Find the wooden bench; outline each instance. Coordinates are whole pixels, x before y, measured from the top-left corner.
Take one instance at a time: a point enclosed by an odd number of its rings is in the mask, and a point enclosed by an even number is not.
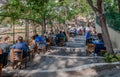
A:
[[[12,66],[14,70],[15,63],[17,61],[17,65],[16,66],[18,66],[19,68],[21,68],[21,66],[23,64],[23,61],[25,61],[24,65],[25,64],[25,68],[26,68],[26,64],[27,64],[27,57],[25,57],[23,58],[23,50],[19,50],[19,49],[13,49],[11,50],[11,62],[12,62]],[[19,63],[21,63],[19,64]],[[20,66],[20,67],[19,66]]]

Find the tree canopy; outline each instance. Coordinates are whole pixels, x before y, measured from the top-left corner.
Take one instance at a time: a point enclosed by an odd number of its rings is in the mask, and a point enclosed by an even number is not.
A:
[[[10,17],[10,18],[15,20],[18,19],[26,19],[31,20],[40,24],[44,26],[46,24],[50,23],[54,21],[61,23],[65,23],[66,20],[70,20],[75,17],[75,16],[79,14],[85,17],[88,17],[94,13],[90,6],[89,5],[87,1],[88,0],[10,0],[2,6],[0,10],[1,10],[0,15],[0,21],[1,21],[6,17]],[[119,0],[104,0],[105,9],[105,13],[107,17],[107,21],[109,25],[110,26],[115,29],[118,30],[120,30],[120,22],[119,24],[120,17],[119,4]],[[97,4],[96,1],[97,0],[93,0],[94,4]],[[43,24],[43,20],[45,20],[44,22]]]

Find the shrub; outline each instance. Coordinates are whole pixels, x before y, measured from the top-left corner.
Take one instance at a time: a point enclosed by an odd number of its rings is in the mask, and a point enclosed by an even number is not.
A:
[[[105,61],[108,62],[116,62],[120,61],[120,55],[114,54],[105,53]]]

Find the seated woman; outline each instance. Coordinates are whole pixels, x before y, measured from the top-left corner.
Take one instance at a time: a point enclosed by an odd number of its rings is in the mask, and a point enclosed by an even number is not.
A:
[[[7,65],[8,58],[8,54],[10,51],[10,47],[9,43],[10,41],[10,37],[8,36],[4,38],[2,43],[0,45],[1,50],[2,48],[3,58],[3,66]]]
[[[35,36],[32,36],[30,41],[29,46],[30,51],[31,51],[36,48],[36,45]]]
[[[28,54],[29,48],[26,42],[23,41],[23,37],[21,36],[19,36],[18,39],[17,43],[15,44],[10,48],[15,49],[23,50],[23,57],[26,57]],[[18,54],[19,54],[19,53],[18,52]]]

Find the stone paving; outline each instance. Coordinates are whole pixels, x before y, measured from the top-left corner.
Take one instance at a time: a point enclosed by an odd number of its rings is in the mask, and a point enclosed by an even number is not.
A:
[[[10,68],[9,67],[5,69],[3,69],[4,75],[4,76],[9,77],[7,76],[11,75],[10,77],[18,76],[25,77],[63,77],[61,76],[66,77],[95,77],[96,73],[97,74],[94,69],[90,69],[90,68],[86,70],[83,70],[86,71],[86,75],[85,76],[85,72],[84,72],[84,76],[82,71],[80,71],[80,69],[93,65],[103,63],[105,63],[103,57],[94,56],[90,57],[92,56],[88,56],[84,55],[87,53],[85,53],[86,48],[85,41],[85,36],[78,36],[74,38],[70,38],[70,39],[66,44],[66,46],[62,47],[55,47],[57,46],[51,47],[51,50],[44,55],[43,54],[39,55],[37,54],[31,63],[30,61],[27,66],[29,66],[25,69],[19,70],[10,70]]]

